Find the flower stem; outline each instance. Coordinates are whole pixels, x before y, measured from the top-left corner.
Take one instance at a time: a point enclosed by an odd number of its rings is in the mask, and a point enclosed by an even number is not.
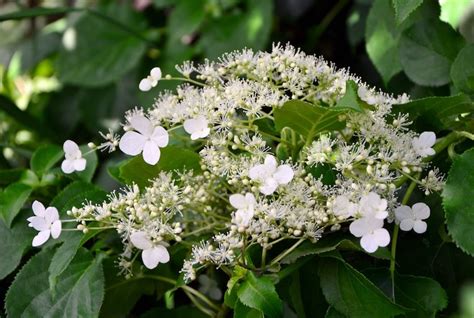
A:
[[[392,298],[394,302],[395,300],[395,272],[396,256],[396,252],[397,242],[399,230],[399,225],[395,224],[393,233],[391,249],[390,272],[391,280],[392,294]],[[406,191],[401,203],[404,205],[406,205],[410,198],[417,184],[415,181],[412,181]]]
[[[305,241],[305,238],[301,238],[294,244],[290,248],[283,252],[272,260],[270,264],[270,266],[276,264],[295,249],[303,242]]]

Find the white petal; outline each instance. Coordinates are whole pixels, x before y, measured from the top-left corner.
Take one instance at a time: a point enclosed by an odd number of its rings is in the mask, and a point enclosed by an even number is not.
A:
[[[413,218],[413,214],[412,209],[408,206],[404,205],[400,205],[402,206],[397,207],[394,212],[395,212],[395,216],[396,218],[399,222],[405,219],[409,219]]]
[[[61,169],[64,173],[69,174],[75,171],[74,168],[74,160],[69,160],[67,159],[63,161],[61,165]]]
[[[378,247],[378,244],[375,238],[375,235],[371,234],[367,234],[363,236],[360,241],[360,244],[363,249],[369,253],[372,253],[376,251]]]
[[[152,141],[146,141],[143,150],[143,158],[145,162],[151,165],[155,165],[159,160],[160,158],[160,150],[156,143]]]
[[[196,118],[188,119],[184,122],[183,126],[186,132],[190,134],[192,134],[199,131],[203,131],[204,129],[208,128],[208,123],[207,119],[203,116],[199,116]]]
[[[145,78],[141,80],[139,84],[139,90],[144,92],[148,91],[152,88],[151,83],[147,78]]]
[[[421,202],[414,204],[412,207],[413,213],[416,218],[421,220],[426,219],[430,216],[430,210],[429,206],[422,202]]]
[[[154,253],[159,256],[158,257],[160,263],[165,263],[169,262],[170,258],[170,255],[166,248],[167,247],[165,247],[161,245],[158,245],[153,248]]]
[[[229,198],[230,203],[234,208],[239,209],[244,209],[247,207],[247,203],[245,197],[241,194],[232,194]]]
[[[290,182],[293,179],[294,175],[293,169],[288,165],[282,165],[277,168],[277,170],[273,176],[279,184],[286,184]]]
[[[400,229],[404,231],[409,231],[413,229],[414,224],[414,220],[409,218],[407,219],[405,219],[400,222]]]
[[[413,229],[416,233],[420,234],[426,232],[427,228],[427,223],[423,221],[419,220],[416,220],[413,225]]]
[[[373,235],[378,245],[378,246],[385,247],[390,243],[390,235],[388,231],[386,229],[382,228],[374,231]]]
[[[266,195],[270,195],[274,193],[278,186],[278,182],[275,179],[271,178],[267,178],[264,182],[264,184],[259,187],[260,192]]]
[[[51,227],[51,236],[55,239],[56,239],[60,236],[62,229],[62,224],[60,220],[58,220],[54,222]]]
[[[270,170],[272,174],[276,171],[278,165],[276,160],[274,156],[270,155],[266,155],[264,163],[267,168],[268,169]]]
[[[57,220],[59,220],[59,215],[58,210],[54,207],[48,207],[45,212],[44,218],[47,223],[50,224],[56,221]]]
[[[134,156],[137,155],[142,152],[146,139],[144,136],[136,132],[132,131],[128,131],[121,137],[119,145],[120,150],[126,154]]]
[[[269,177],[271,173],[269,171],[265,165],[261,164],[260,164],[253,167],[249,170],[249,177],[251,178],[249,179],[262,181]]]
[[[202,138],[204,138],[208,136],[210,132],[210,128],[205,128],[205,129],[195,132],[191,134],[191,138],[192,140],[196,140]]]
[[[152,244],[150,240],[148,238],[145,232],[141,231],[139,231],[131,234],[130,239],[131,243],[136,247],[143,250],[151,249],[152,248]]]
[[[349,227],[350,233],[356,237],[361,237],[367,233],[367,231],[364,220],[363,219],[359,219],[352,222]]]
[[[36,216],[40,216],[40,217],[44,216],[45,210],[45,209],[44,205],[40,202],[36,200],[35,200],[32,205],[32,208],[33,212]]]
[[[427,132],[423,132],[419,137],[419,140],[421,144],[425,147],[430,147],[434,145],[436,141],[436,136],[434,132],[428,131]]]
[[[136,116],[132,116],[129,120],[131,126],[137,131],[143,135],[147,137],[152,135],[153,130],[153,126],[150,120],[149,119],[142,115],[134,115]]]
[[[153,78],[155,81],[159,81],[161,79],[162,75],[161,69],[158,67],[154,67],[150,72],[150,74]]]
[[[154,129],[151,136],[151,140],[155,142],[157,146],[162,148],[167,146],[169,141],[169,135],[167,131],[162,127],[160,126],[158,126],[154,128]]]
[[[245,198],[245,200],[248,206],[253,205],[255,205],[256,204],[256,200],[254,195],[251,193],[246,193]]]
[[[45,230],[40,232],[33,238],[32,245],[34,248],[43,244],[49,239],[50,235],[50,231],[49,230]]]
[[[85,158],[82,158],[74,160],[74,167],[75,171],[84,171],[86,167],[86,164],[87,162]]]
[[[158,245],[156,247],[144,250],[142,253],[142,259],[145,266],[149,269],[153,269],[160,263],[166,263],[168,262],[170,258],[169,254],[167,250],[164,246]]]
[[[49,225],[43,217],[34,216],[27,219],[30,223],[29,222],[29,226],[34,228],[35,230],[40,231],[48,230],[49,229]]]
[[[63,145],[63,149],[66,155],[67,154],[74,154],[78,152],[76,151],[80,151],[80,150],[78,146],[75,142],[70,140],[66,140]]]

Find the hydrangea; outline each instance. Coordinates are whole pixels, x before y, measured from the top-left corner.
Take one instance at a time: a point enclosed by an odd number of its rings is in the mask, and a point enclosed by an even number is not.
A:
[[[396,219],[400,226],[400,229],[404,231],[409,231],[413,229],[415,232],[420,234],[425,232],[427,228],[427,224],[424,220],[430,217],[430,210],[429,206],[424,203],[420,202],[415,204],[410,208],[409,206],[403,205],[400,206],[395,209],[395,215]]]
[[[370,253],[375,252],[379,247],[383,247],[387,246],[390,242],[390,236],[388,231],[383,227],[384,223],[383,220],[374,217],[368,216],[370,217],[364,217],[355,221],[350,224],[349,229],[352,234],[356,237],[361,237],[360,243],[363,249]]]
[[[130,238],[132,244],[137,248],[142,250],[142,256],[143,264],[149,269],[153,269],[158,266],[159,263],[165,263],[169,262],[170,258],[169,252],[167,251],[166,247],[160,244],[155,244],[148,238],[147,233],[140,231],[132,234]]]
[[[259,164],[255,166],[250,169],[248,174],[251,179],[259,182],[260,186],[259,188],[260,192],[266,195],[269,195],[274,193],[279,185],[287,184],[293,179],[294,173],[291,166],[285,164],[279,166],[274,156],[268,154],[265,158],[264,164]]]
[[[435,133],[431,132],[422,132],[419,137],[414,137],[412,141],[412,143],[413,147],[417,154],[424,158],[424,157],[431,156],[435,154],[435,150],[431,147],[435,144],[436,140],[436,136]]]
[[[160,148],[167,147],[169,140],[169,136],[166,130],[160,126],[154,126],[149,119],[141,115],[135,115],[130,118],[129,122],[134,131],[127,131],[120,140],[119,147],[123,152],[129,155],[135,156],[143,152],[143,158],[145,162],[151,165],[155,165],[160,159]]]
[[[191,139],[194,140],[207,137],[209,135],[210,131],[208,120],[203,116],[198,116],[198,117],[190,119],[184,121],[184,127],[185,131],[191,135]]]
[[[36,247],[41,245],[45,243],[51,237],[56,240],[60,235],[62,230],[62,224],[59,215],[58,211],[55,207],[51,207],[45,208],[43,204],[38,201],[34,201],[32,205],[32,209],[35,216],[30,217],[27,219],[29,223],[29,227],[32,227],[39,232],[33,239],[32,246]]]
[[[139,89],[142,91],[148,91],[150,90],[157,85],[159,80],[161,79],[162,75],[161,69],[158,67],[154,67],[150,72],[150,74],[145,78],[140,81],[139,85]]]
[[[235,219],[235,223],[239,226],[245,227],[249,225],[250,221],[254,215],[254,210],[256,203],[255,196],[251,193],[246,193],[245,196],[241,194],[234,194],[229,197],[230,204],[237,209],[234,219]]]
[[[86,163],[87,163],[86,159],[82,157],[82,153],[78,146],[75,142],[70,140],[66,140],[63,145],[63,149],[65,154],[65,160],[62,161],[61,168],[64,173],[69,174],[75,171],[84,171],[86,167]]]

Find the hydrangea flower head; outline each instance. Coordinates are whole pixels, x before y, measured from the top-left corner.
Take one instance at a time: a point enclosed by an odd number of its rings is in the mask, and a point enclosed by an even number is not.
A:
[[[65,158],[61,164],[61,168],[64,173],[69,174],[75,171],[81,171],[85,170],[87,161],[82,157],[82,153],[78,146],[75,142],[70,140],[66,140],[63,145],[63,149],[65,154]]]
[[[159,126],[154,127],[149,119],[142,115],[134,115],[129,120],[130,124],[134,131],[127,131],[122,137],[119,144],[119,148],[126,154],[134,156],[143,152],[143,158],[145,162],[151,165],[155,165],[159,161],[160,155],[160,147],[167,147],[169,140],[169,136],[167,131],[163,127]]]
[[[184,127],[185,131],[191,135],[191,139],[194,140],[201,138],[204,138],[208,136],[210,132],[210,128],[208,126],[208,120],[203,116],[199,116],[191,119],[187,119],[184,123]]]
[[[145,232],[139,231],[131,234],[130,239],[133,245],[137,248],[142,250],[142,259],[145,266],[149,269],[153,269],[157,267],[159,263],[166,263],[170,260],[170,256],[165,246],[159,244],[155,244],[150,240]]]
[[[427,224],[424,220],[430,217],[430,210],[429,206],[424,203],[420,202],[415,204],[410,208],[409,206],[403,205],[395,209],[395,215],[396,219],[400,224],[400,229],[404,231],[409,231],[413,229],[415,232],[420,234],[425,232],[427,228]]]
[[[241,194],[234,194],[229,197],[229,200],[232,206],[237,209],[234,219],[236,224],[239,226],[243,226],[245,227],[249,225],[250,221],[254,215],[254,208],[256,204],[256,199],[252,193],[247,193],[245,196]]]
[[[150,74],[145,78],[140,81],[139,85],[139,89],[142,91],[148,91],[150,90],[157,85],[159,80],[161,79],[162,75],[161,69],[158,67],[154,67],[150,72]]]
[[[62,224],[60,219],[58,211],[55,207],[51,207],[45,208],[43,204],[38,201],[34,201],[32,205],[32,209],[35,216],[30,217],[27,219],[30,227],[32,227],[39,232],[34,238],[32,242],[32,246],[36,247],[42,245],[48,240],[50,236],[56,239],[60,236],[62,228]]]
[[[262,194],[268,195],[273,194],[279,185],[288,184],[293,178],[294,172],[290,165],[285,164],[279,166],[274,156],[268,154],[265,159],[264,164],[260,164],[253,167],[249,170],[249,175],[250,179],[260,182],[260,185],[259,189]]]
[[[362,196],[359,203],[359,210],[361,214],[365,217],[372,217],[383,220],[388,216],[387,207],[387,200],[381,198],[376,192],[371,192],[366,195]]]
[[[435,150],[431,147],[435,144],[436,140],[436,136],[434,132],[433,132],[427,131],[429,132],[425,132],[421,133],[419,137],[414,137],[412,141],[412,145],[417,154],[421,156],[422,157],[426,157],[431,156],[435,154]]]
[[[356,220],[350,224],[349,231],[355,236],[361,238],[360,243],[363,249],[370,253],[375,252],[379,247],[383,247],[387,246],[390,242],[390,236],[388,231],[383,227],[384,223],[383,220],[377,218],[371,217],[363,217],[363,218]]]

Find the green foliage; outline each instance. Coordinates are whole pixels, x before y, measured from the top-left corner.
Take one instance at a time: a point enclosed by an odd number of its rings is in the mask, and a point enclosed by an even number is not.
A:
[[[3,220],[9,228],[13,220],[27,201],[29,196],[33,189],[28,185],[18,182],[11,184],[3,190],[0,194],[0,215]]]
[[[362,112],[364,107],[369,106],[362,101],[358,95],[358,88],[357,83],[351,80],[346,82],[346,90],[344,95],[338,102],[335,107],[337,108],[355,110],[353,111]]]
[[[45,145],[45,146],[38,148],[33,154],[31,158],[30,164],[31,168],[36,174],[40,176],[51,169],[64,155],[64,154],[60,146],[54,145]]]
[[[83,316],[92,317],[98,316],[104,293],[104,280],[101,262],[93,258],[86,250],[81,249],[67,270],[59,278],[57,288],[57,292],[54,298],[49,292],[48,275],[48,267],[54,250],[46,249],[30,259],[17,275],[6,296],[6,310],[10,317],[30,316],[61,317],[65,315],[69,317],[79,317]]]
[[[449,172],[448,178],[442,194],[443,198],[443,204],[446,216],[446,221],[449,232],[453,239],[460,248],[467,253],[474,256],[474,232],[471,230],[474,225],[474,205],[473,201],[468,199],[474,195],[474,149],[471,149],[455,159]]]
[[[395,11],[397,23],[400,24],[407,19],[410,14],[418,7],[422,4],[423,0],[392,0]]]
[[[459,90],[463,92],[471,94],[474,93],[474,66],[472,62],[474,58],[474,45],[470,44],[463,48],[459,53],[453,63],[451,69],[451,76],[454,86]]]

